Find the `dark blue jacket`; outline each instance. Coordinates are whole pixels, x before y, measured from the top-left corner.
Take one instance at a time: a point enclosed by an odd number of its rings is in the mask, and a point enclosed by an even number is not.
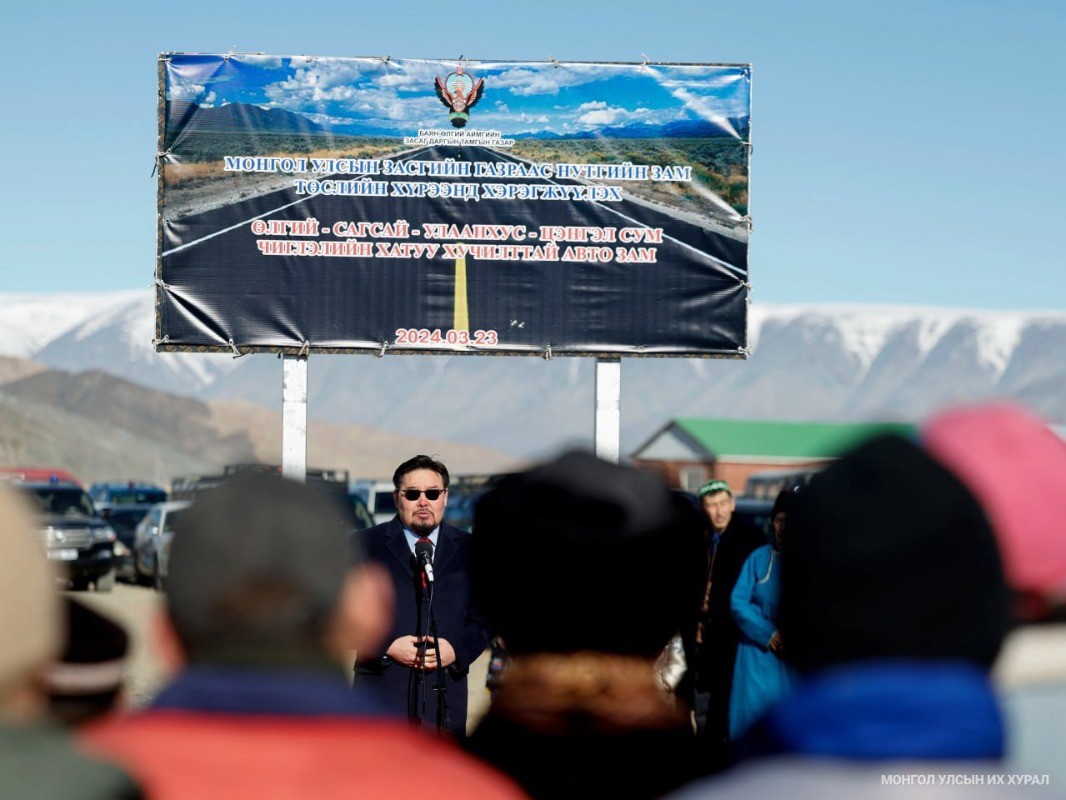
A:
[[[469,534],[442,523],[433,560],[435,586],[432,607],[439,637],[447,640],[454,648],[458,660],[445,671],[451,732],[459,736],[465,735],[467,704],[467,674],[470,665],[489,645],[491,634],[485,619],[473,605],[469,573]],[[396,596],[395,618],[383,646],[384,650],[400,636],[420,635],[421,582],[400,521],[398,516],[389,522],[356,533],[365,559],[382,565],[391,576]],[[355,670],[355,684],[373,694],[395,715],[407,717],[412,696],[421,708],[417,693],[417,671],[403,666],[380,654],[359,654]],[[424,727],[433,730],[437,726],[436,673],[423,673],[425,698]]]

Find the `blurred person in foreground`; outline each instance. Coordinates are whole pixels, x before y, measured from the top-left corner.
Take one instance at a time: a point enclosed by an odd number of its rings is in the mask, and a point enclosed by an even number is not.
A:
[[[770,512],[771,542],[753,552],[744,563],[731,597],[731,610],[741,633],[735,665],[730,707],[730,740],[735,741],[768,709],[788,694],[793,680],[790,669],[785,662],[785,648],[776,624],[780,606],[781,562],[780,550],[784,539],[788,513],[794,497],[793,490],[785,489],[778,494]]]
[[[44,683],[48,693],[50,714],[55,720],[68,727],[79,727],[118,710],[122,698],[129,647],[129,636],[121,625],[69,595],[64,598],[66,625],[66,637],[61,655],[44,670]]]
[[[270,474],[239,473],[215,490],[200,496],[179,521],[173,541],[166,592],[166,625],[171,645],[186,664],[147,710],[89,727],[84,734],[87,745],[120,761],[139,777],[153,798],[379,797],[410,796],[501,798],[518,796],[509,783],[452,747],[413,731],[404,721],[388,719],[373,700],[349,689],[341,666],[352,650],[374,649],[389,625],[391,595],[386,578],[374,567],[352,562],[348,531],[334,504],[311,487]]]
[[[570,452],[549,463],[503,480],[477,503],[472,539],[471,569],[476,595],[505,642],[511,657],[487,713],[466,743],[467,749],[514,777],[532,796],[541,798],[656,797],[704,771],[686,708],[679,709],[657,681],[655,660],[666,644],[680,629],[692,626],[704,565],[698,515],[653,475],[606,463],[586,453]]]
[[[385,640],[385,653],[361,652],[355,667],[354,683],[397,715],[405,715],[414,724],[460,737],[465,735],[468,700],[467,681],[470,664],[489,646],[492,636],[479,609],[472,603],[469,576],[469,535],[442,521],[448,500],[449,473],[442,461],[420,454],[399,465],[392,476],[397,515],[389,522],[355,533],[356,544],[370,562],[380,565],[391,579],[396,601],[396,613]],[[415,554],[421,547],[428,553],[430,573],[424,572]],[[437,637],[430,635],[429,622],[436,622]]]
[[[1034,786],[983,785],[986,777],[1003,770],[1004,726],[989,675],[1010,623],[1009,598],[994,534],[975,497],[953,474],[909,440],[886,435],[864,443],[817,476],[794,500],[783,550],[780,628],[789,658],[801,677],[793,692],[751,729],[739,748],[754,760],[719,778],[689,787],[680,798],[857,798],[895,796],[921,797],[1033,796]],[[980,775],[981,786],[965,780]]]
[[[995,668],[1008,724],[1007,766],[1013,773],[1051,775],[1052,784],[1062,790],[1066,776],[1062,758],[1066,728],[1066,443],[1032,412],[1010,403],[957,406],[933,417],[921,431],[926,448],[965,482],[985,509],[999,540],[1008,582],[1012,590],[1016,625]]]
[[[757,549],[767,544],[766,537],[735,514],[735,500],[728,483],[723,480],[711,480],[701,486],[697,494],[706,525],[705,544],[706,571],[702,582],[703,592],[699,619],[693,635],[685,643],[685,654],[689,669],[679,689],[679,695],[687,699],[694,710],[696,726],[706,746],[708,760],[720,768],[727,762],[731,695],[737,650],[741,635],[731,608],[732,593],[745,561]]]
[[[62,622],[56,577],[36,537],[30,516],[10,490],[0,486],[0,541],[4,555],[0,560],[0,798],[92,800],[99,798],[138,798],[143,796],[132,780],[118,769],[90,759],[76,752],[64,733],[47,722],[48,698],[43,676],[48,665],[59,653],[62,636]]]

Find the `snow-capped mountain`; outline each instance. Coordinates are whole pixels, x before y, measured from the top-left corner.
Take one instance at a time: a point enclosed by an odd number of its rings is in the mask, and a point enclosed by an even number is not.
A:
[[[754,354],[746,361],[651,359],[625,359],[622,372],[623,450],[631,451],[660,426],[677,416],[830,420],[874,419],[916,421],[949,403],[1005,396],[1022,401],[1054,423],[1066,421],[1066,312],[1000,312],[953,309],[862,306],[778,306],[752,305],[748,337]],[[592,359],[432,357],[313,356],[309,364],[309,414],[320,421],[363,424],[407,434],[478,443],[517,455],[540,455],[567,443],[590,444],[592,432],[594,368]],[[152,291],[146,289],[111,293],[59,294],[0,294],[0,354],[34,360],[46,366],[76,372],[97,368],[152,388],[207,399],[246,399],[277,409],[281,401],[281,368],[276,356],[258,355],[234,359],[226,354],[153,353],[154,312]]]
[[[0,294],[0,354],[36,361],[46,366],[73,372],[100,369],[149,387],[179,394],[195,395],[235,367],[233,359],[225,356],[184,353],[155,353],[152,344],[155,329],[154,296],[150,290],[141,289],[104,293],[68,293]]]

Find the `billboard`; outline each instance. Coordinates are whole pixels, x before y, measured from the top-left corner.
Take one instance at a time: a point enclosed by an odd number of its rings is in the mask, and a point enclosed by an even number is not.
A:
[[[221,351],[713,356],[742,357],[746,354],[750,76],[748,65],[560,62],[507,62],[176,53],[159,56],[157,350]]]

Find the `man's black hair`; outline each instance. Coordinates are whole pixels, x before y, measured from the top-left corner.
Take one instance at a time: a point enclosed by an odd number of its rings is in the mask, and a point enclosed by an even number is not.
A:
[[[400,489],[404,476],[414,471],[423,469],[435,472],[441,476],[444,490],[448,488],[450,478],[446,466],[440,461],[428,455],[421,454],[415,456],[399,465],[393,474],[393,483],[396,490]]]

